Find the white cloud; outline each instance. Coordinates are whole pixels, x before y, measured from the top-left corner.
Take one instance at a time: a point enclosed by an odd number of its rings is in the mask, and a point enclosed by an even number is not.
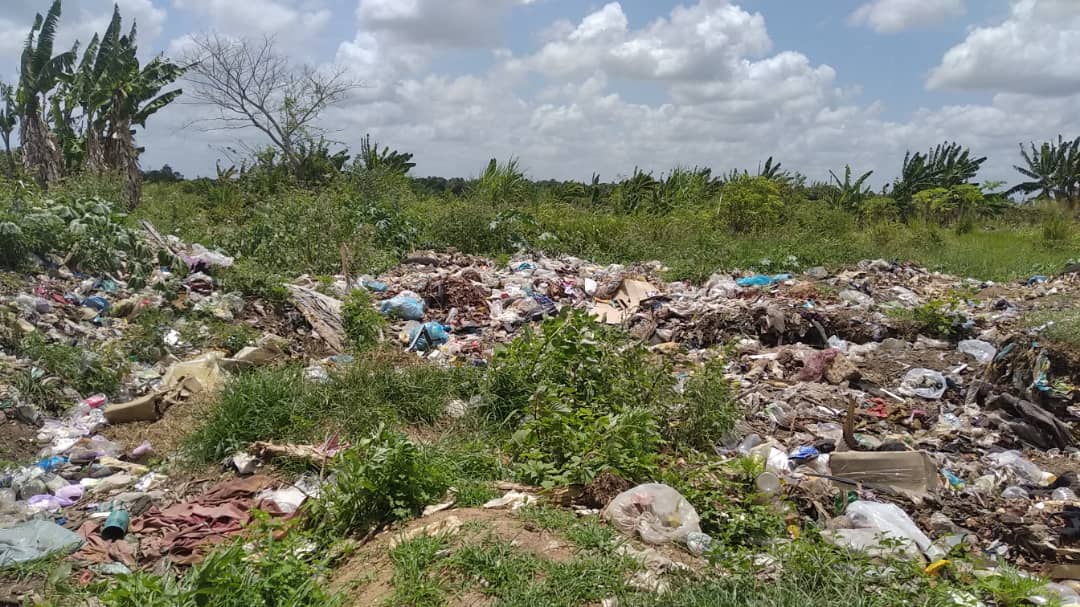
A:
[[[1047,95],[1066,95],[1080,93],[1080,71],[1076,59],[1080,54],[1080,2],[1073,0],[1013,0],[1009,17],[998,25],[973,29],[964,41],[947,51],[940,65],[931,71],[927,83],[928,88],[1002,91]]]
[[[175,8],[189,11],[209,19],[212,28],[227,35],[248,36],[272,35],[286,46],[301,50],[305,44],[323,31],[333,17],[332,11],[327,8],[322,1],[294,0],[172,0]]]
[[[553,37],[535,54],[517,62],[517,68],[536,70],[547,76],[559,78],[591,73],[599,68],[618,76],[646,80],[687,81],[706,81],[729,78],[746,57],[757,57],[767,52],[771,46],[763,17],[757,13],[751,14],[724,0],[702,0],[689,7],[679,5],[665,18],[659,18],[638,31],[629,29],[629,22],[619,2],[613,2],[588,15],[574,29],[556,28],[549,33]]]
[[[911,29],[939,24],[949,18],[964,14],[964,0],[874,0],[858,7],[849,17],[849,22],[853,25],[868,27],[879,33],[895,33]]]
[[[417,154],[417,174],[475,175],[490,157],[520,156],[523,165],[535,178],[586,178],[596,170],[607,180],[630,172],[635,165],[658,173],[677,165],[752,168],[769,155],[815,179],[826,179],[828,169],[876,170],[873,180],[878,186],[896,176],[905,150],[924,150],[949,138],[990,157],[980,177],[1013,179],[1019,141],[1042,140],[1075,130],[1080,95],[1038,96],[995,82],[985,86],[995,93],[983,102],[916,109],[902,119],[882,102],[862,100],[831,66],[817,63],[797,49],[774,51],[763,17],[726,0],[693,1],[649,22],[616,3],[601,5],[581,19],[532,26],[538,41],[535,50],[515,55],[500,49],[504,18],[518,4],[510,0],[448,0],[428,10],[426,0],[365,0],[357,5],[358,33],[338,46],[337,61],[352,67],[370,87],[356,91],[349,103],[326,114],[332,137],[355,149],[368,131],[382,144]],[[169,162],[189,174],[212,172],[216,149],[228,137],[174,129],[180,118],[169,110],[145,133],[147,167]],[[432,60],[467,46],[491,50],[490,66],[448,75],[431,71]],[[431,38],[423,34],[437,22],[459,23],[470,36]],[[1038,19],[1063,24],[1070,24],[1064,13]],[[1038,12],[1054,6],[1040,3]]]

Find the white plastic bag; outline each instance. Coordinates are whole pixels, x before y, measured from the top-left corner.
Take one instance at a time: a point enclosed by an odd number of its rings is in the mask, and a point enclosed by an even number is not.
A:
[[[889,537],[911,541],[924,553],[931,548],[932,541],[925,534],[903,510],[894,504],[858,500],[848,505],[845,513],[858,528],[877,530]]]
[[[963,340],[958,343],[958,350],[973,357],[978,363],[982,364],[989,363],[995,357],[997,350],[993,345],[985,341],[974,339],[969,340]]]
[[[640,485],[622,493],[615,497],[602,512],[602,516],[621,532],[631,536],[638,535],[646,544],[659,545],[674,542],[685,544],[690,533],[701,533],[699,516],[694,508],[679,492],[667,485],[654,483]]]
[[[947,388],[946,378],[939,372],[923,368],[915,368],[908,371],[902,380],[899,390],[901,394],[908,396],[916,396],[930,400],[938,400],[943,396]]]

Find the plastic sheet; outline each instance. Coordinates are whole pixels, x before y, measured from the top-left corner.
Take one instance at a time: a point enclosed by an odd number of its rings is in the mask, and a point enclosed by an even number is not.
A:
[[[0,568],[11,564],[35,560],[59,551],[68,551],[77,548],[83,541],[79,535],[52,522],[40,520],[32,520],[15,527],[0,530]]]
[[[637,486],[616,496],[602,512],[602,516],[621,532],[631,536],[637,535],[646,544],[659,545],[676,542],[685,544],[691,533],[701,533],[699,516],[695,509],[679,492],[667,485],[655,483],[650,483]]]
[[[409,337],[410,349],[422,352],[425,352],[429,350],[445,344],[449,341],[450,337],[445,327],[441,324],[437,322],[428,322],[413,328],[409,333]]]

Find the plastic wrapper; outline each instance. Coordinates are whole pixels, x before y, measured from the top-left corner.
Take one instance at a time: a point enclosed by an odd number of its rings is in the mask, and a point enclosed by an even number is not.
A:
[[[409,341],[411,349],[422,352],[435,348],[445,344],[449,341],[450,336],[445,327],[441,324],[437,322],[428,322],[413,328],[409,333]]]
[[[1025,458],[1019,450],[1010,450],[988,455],[986,459],[996,468],[1005,470],[1020,480],[1031,484],[1046,485],[1053,483],[1056,478],[1053,474],[1043,471],[1036,465]]]
[[[639,536],[642,541],[648,544],[659,545],[676,542],[685,544],[691,533],[701,533],[699,516],[695,509],[679,492],[667,485],[654,483],[640,485],[622,493],[615,497],[602,512],[603,517],[624,534],[631,536]]]

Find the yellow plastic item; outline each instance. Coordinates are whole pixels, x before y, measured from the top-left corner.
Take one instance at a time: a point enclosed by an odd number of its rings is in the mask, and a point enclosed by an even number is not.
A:
[[[924,569],[924,571],[927,575],[934,576],[938,575],[940,571],[949,565],[951,561],[944,559],[933,562]]]

